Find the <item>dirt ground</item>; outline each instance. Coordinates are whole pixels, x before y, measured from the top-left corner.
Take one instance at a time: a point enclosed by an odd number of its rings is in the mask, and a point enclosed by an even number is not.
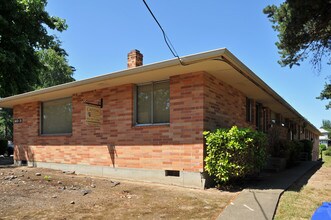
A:
[[[224,192],[214,189],[202,190],[148,183],[112,180],[111,179],[94,177],[74,174],[57,170],[25,167],[0,166],[0,193],[1,197],[0,208],[0,219],[215,219],[236,194],[228,192]]]

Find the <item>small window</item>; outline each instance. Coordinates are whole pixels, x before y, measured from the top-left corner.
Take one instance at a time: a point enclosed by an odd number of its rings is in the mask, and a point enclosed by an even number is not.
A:
[[[246,97],[246,121],[248,122],[252,122],[252,100]]]
[[[278,125],[282,125],[282,118],[281,114],[276,114],[276,124]]]
[[[169,81],[162,81],[160,82],[155,82],[141,85],[137,85],[136,90],[136,104],[135,117],[136,119],[135,124],[150,124],[169,123],[170,115]]]
[[[260,103],[256,103],[255,110],[255,118],[256,126],[256,130],[261,130],[261,117],[262,105]]]
[[[176,170],[165,170],[165,176],[169,176],[180,177],[180,171]]]
[[[72,133],[72,103],[71,98],[63,98],[65,99],[61,99],[44,102],[41,105],[41,134],[68,134]]]
[[[262,122],[263,124],[262,129],[264,133],[267,133],[268,129],[268,124],[267,120],[268,116],[268,111],[267,113],[268,109],[266,108],[262,108],[262,116],[263,120]]]

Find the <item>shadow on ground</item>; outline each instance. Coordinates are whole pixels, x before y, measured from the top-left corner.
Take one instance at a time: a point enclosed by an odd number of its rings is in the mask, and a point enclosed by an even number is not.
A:
[[[252,219],[273,219],[281,194],[286,190],[292,190],[299,191],[308,181],[322,166],[322,162],[318,161],[307,161],[297,164],[297,165],[283,171],[276,173],[268,172],[264,172],[253,179],[246,180],[242,187],[244,189],[220,215],[217,219],[244,219],[248,220]]]
[[[309,179],[321,168],[324,162],[320,162],[320,163],[311,169],[304,175],[296,181],[286,190],[291,191],[299,192],[303,187],[304,186],[308,183]]]
[[[308,162],[302,162],[292,167],[282,171],[278,172],[269,171],[265,171],[261,172],[258,176],[247,178],[240,181],[234,182],[227,186],[222,186],[218,189],[233,192],[239,192],[245,189],[259,190],[278,189],[296,191],[300,191],[303,186],[307,184],[309,179],[323,166],[323,162],[317,161],[310,161]],[[296,175],[300,173],[304,174],[302,177]],[[298,179],[293,179],[295,175]]]
[[[275,173],[271,172],[263,172],[257,179],[247,181],[245,188],[256,189],[260,190],[273,189],[281,189],[285,190],[294,185],[296,186],[291,188],[292,191],[299,191],[303,186],[307,184],[308,180],[321,168],[323,163],[319,161],[310,161],[308,162],[302,162],[292,167],[280,172]],[[301,175],[296,175],[301,172]]]

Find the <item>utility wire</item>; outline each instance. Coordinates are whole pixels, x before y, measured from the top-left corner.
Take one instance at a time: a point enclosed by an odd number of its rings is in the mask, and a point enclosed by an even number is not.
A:
[[[164,30],[161,25],[156,18],[152,11],[149,7],[145,0],[143,0],[143,1],[145,5],[148,10],[159,27],[163,35],[164,40],[167,46],[175,58],[176,57],[178,59],[181,65],[185,65],[182,61],[175,49],[170,40],[167,36]]]

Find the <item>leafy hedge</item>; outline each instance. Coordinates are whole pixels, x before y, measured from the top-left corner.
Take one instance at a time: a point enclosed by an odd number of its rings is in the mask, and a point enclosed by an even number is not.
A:
[[[211,175],[217,183],[226,183],[231,180],[244,177],[247,175],[256,173],[265,165],[267,157],[266,151],[267,147],[267,138],[265,134],[261,132],[254,131],[250,129],[240,129],[234,126],[230,129],[218,129],[213,132],[205,131],[204,134],[206,140],[207,150],[206,149],[207,154],[205,160],[205,168],[209,175]]]
[[[325,155],[330,156],[331,156],[331,147],[328,147],[325,151]]]
[[[303,152],[304,152],[308,154],[308,160],[310,161],[312,160],[312,156],[313,142],[309,140],[302,140],[299,142],[303,143]]]
[[[319,147],[319,151],[321,152],[326,150],[327,148],[325,144],[320,144]]]
[[[303,151],[304,145],[301,141],[295,140],[291,140],[293,141],[287,141],[285,145],[286,145],[286,155],[285,155],[287,159],[287,166],[292,166],[300,160],[300,153]]]

